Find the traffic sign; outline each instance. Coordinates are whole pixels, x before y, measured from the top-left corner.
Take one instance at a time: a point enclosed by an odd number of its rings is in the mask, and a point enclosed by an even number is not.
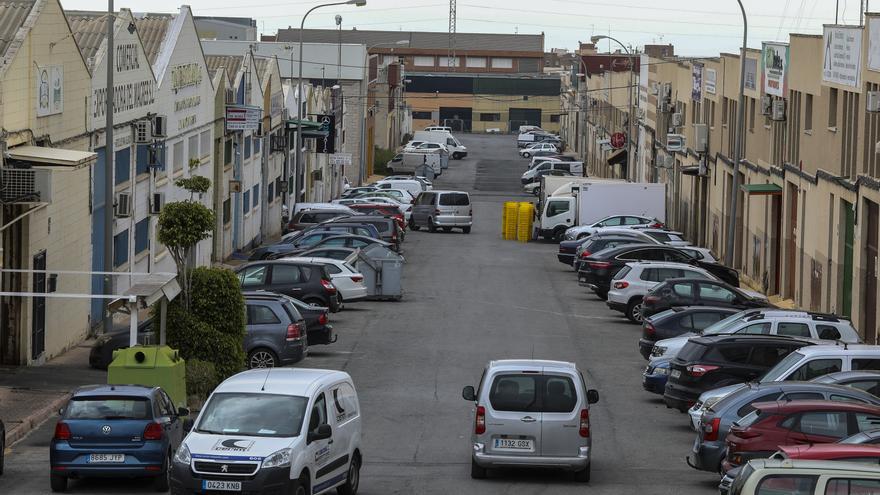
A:
[[[615,149],[623,148],[626,142],[626,134],[621,132],[617,132],[612,134],[610,142],[612,147]]]

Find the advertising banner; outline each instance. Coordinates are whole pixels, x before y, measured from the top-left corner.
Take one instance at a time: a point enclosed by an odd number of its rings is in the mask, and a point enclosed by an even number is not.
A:
[[[786,97],[788,89],[787,84],[787,76],[789,61],[789,48],[788,44],[782,43],[776,43],[764,42],[762,52],[762,88],[764,93],[775,96],[782,97]]]
[[[63,113],[63,65],[50,65],[48,66],[36,66],[36,73],[37,107],[36,115],[40,117]]]
[[[707,94],[716,94],[717,73],[715,69],[706,69],[705,78],[705,90]]]
[[[336,134],[335,117],[332,115],[321,114],[316,116],[318,121],[321,125],[320,130],[327,132],[325,137],[317,139],[316,145],[317,145],[317,153],[331,154],[335,153],[335,140]]]
[[[698,63],[692,63],[692,100],[700,102],[702,99],[702,77],[703,65]]]
[[[824,30],[823,47],[824,45],[822,80],[826,83],[831,83],[858,88],[860,84],[862,29],[858,27],[825,26]]]

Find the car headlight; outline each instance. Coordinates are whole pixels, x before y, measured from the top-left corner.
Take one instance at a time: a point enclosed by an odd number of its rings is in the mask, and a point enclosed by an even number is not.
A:
[[[185,443],[181,443],[174,457],[174,462],[185,465],[189,466],[191,462],[191,455],[190,451]]]
[[[262,468],[272,468],[289,466],[291,462],[292,450],[288,448],[277,451],[263,459]]]
[[[655,369],[655,374],[660,375],[668,375],[670,370],[666,367],[658,367],[656,368]]]
[[[660,346],[655,345],[652,349],[651,355],[654,356],[661,356],[665,354],[667,349],[666,347]]]

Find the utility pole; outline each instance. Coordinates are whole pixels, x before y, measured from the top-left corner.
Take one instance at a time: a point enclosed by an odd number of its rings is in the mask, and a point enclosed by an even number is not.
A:
[[[113,0],[108,0],[106,67],[105,115],[105,136],[104,213],[103,224],[104,228],[103,249],[104,253],[103,266],[104,276],[103,295],[113,295],[113,280],[111,274],[114,269],[113,234],[114,202],[114,189],[113,185],[114,167],[114,135],[113,131],[114,119],[114,73],[115,69],[114,58],[114,36],[115,14]],[[112,317],[109,311],[110,299],[102,299],[103,330],[106,335],[112,330]]]
[[[748,35],[746,14],[741,0],[737,0],[741,10],[743,19],[743,40],[740,57],[740,81],[736,128],[736,137],[734,146],[732,191],[730,197],[730,204],[728,234],[725,252],[725,262],[727,266],[733,267],[737,218],[736,219],[739,183],[739,168],[742,157],[742,152],[744,137],[744,97],[745,65]]]
[[[455,57],[456,27],[457,14],[456,9],[456,0],[449,0],[449,19],[448,38],[449,44],[447,56],[447,64],[448,70],[453,71],[455,70],[455,66],[454,61]]]

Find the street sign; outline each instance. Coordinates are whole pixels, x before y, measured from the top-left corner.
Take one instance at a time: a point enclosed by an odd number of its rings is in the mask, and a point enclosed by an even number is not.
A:
[[[317,119],[320,124],[320,130],[326,133],[324,137],[317,140],[317,153],[333,154],[335,151],[335,142],[336,132],[335,119],[334,115],[318,114]]]
[[[336,166],[351,166],[352,160],[352,153],[336,153],[330,155],[330,164]]]
[[[615,149],[623,148],[626,142],[626,134],[621,132],[617,132],[612,134],[610,142],[611,146]]]
[[[262,110],[260,107],[244,105],[226,105],[226,131],[235,131],[258,130],[262,114]]]

